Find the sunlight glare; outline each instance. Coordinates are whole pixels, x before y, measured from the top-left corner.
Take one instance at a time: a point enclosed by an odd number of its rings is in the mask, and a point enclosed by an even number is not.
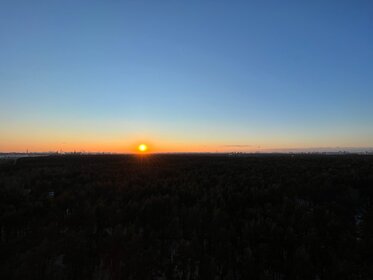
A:
[[[141,144],[138,146],[138,150],[141,152],[145,152],[149,149],[148,148],[146,144]]]

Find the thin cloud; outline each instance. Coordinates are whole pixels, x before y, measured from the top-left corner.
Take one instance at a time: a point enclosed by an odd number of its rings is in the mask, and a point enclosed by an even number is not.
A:
[[[224,145],[221,147],[226,147],[237,148],[241,148],[254,147],[258,147],[260,146],[250,145],[241,145],[235,144],[233,145]]]

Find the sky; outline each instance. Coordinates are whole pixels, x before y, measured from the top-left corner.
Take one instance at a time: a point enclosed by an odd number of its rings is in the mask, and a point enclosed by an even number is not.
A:
[[[130,0],[87,1],[69,0],[0,0],[0,152],[49,151],[132,152],[139,143],[146,143],[153,152],[244,152],[294,149],[357,148],[373,147],[373,2],[369,0],[277,1],[164,0],[152,1]]]

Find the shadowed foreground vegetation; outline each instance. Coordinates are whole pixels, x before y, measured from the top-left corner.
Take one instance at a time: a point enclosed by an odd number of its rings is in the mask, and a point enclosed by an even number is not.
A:
[[[0,164],[0,279],[220,279],[373,279],[373,156],[332,156],[282,155],[235,157],[224,155],[155,155],[146,157],[124,156],[64,156],[19,159],[16,164]]]

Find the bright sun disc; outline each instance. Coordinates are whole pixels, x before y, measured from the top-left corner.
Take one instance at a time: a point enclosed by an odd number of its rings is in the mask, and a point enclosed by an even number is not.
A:
[[[138,146],[138,150],[141,152],[143,152],[147,151],[148,147],[146,146],[148,145],[142,144]]]

